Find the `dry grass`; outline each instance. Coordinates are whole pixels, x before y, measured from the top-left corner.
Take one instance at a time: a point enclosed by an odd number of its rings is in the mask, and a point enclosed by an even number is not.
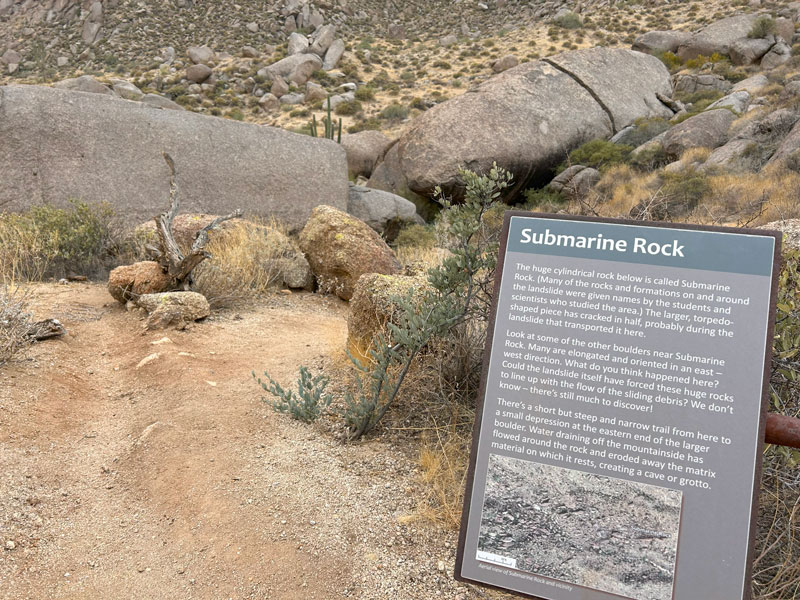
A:
[[[3,282],[0,286],[0,367],[24,350],[30,343],[31,339],[27,334],[29,330],[31,316],[27,309],[27,296],[17,287],[13,287],[8,282]]]
[[[194,290],[206,296],[212,307],[228,306],[273,291],[281,285],[284,264],[292,250],[292,246],[282,227],[275,220],[261,223],[245,221],[226,226],[223,231],[213,235],[206,248],[213,256],[199,265],[193,272]]]
[[[773,221],[800,217],[800,206],[796,200],[800,195],[800,174],[778,166],[766,168],[757,174],[747,173],[742,174],[728,173],[709,177],[711,191],[692,215],[693,219],[699,222],[723,223],[742,225],[746,224],[759,225]]]
[[[41,280],[49,269],[52,261],[57,255],[57,245],[49,238],[43,235],[38,229],[31,227],[21,219],[13,215],[0,215],[0,285],[10,285],[15,281],[36,281]]]
[[[450,529],[458,529],[460,525],[470,447],[470,436],[459,434],[457,429],[440,430],[436,428],[423,437],[419,454],[419,463],[421,471],[422,495],[416,514],[424,520],[444,526]]]
[[[759,528],[756,557],[753,568],[754,584],[754,597],[760,600],[791,600],[800,597],[800,473],[797,462],[791,458],[789,449],[772,446],[765,451],[763,475],[760,499]]]

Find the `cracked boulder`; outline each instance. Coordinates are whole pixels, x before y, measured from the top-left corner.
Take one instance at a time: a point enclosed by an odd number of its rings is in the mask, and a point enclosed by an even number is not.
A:
[[[494,162],[513,173],[514,181],[506,196],[511,197],[537,178],[542,179],[570,150],[591,139],[608,137],[640,118],[660,117],[669,118],[674,114],[657,98],[658,94],[668,97],[673,93],[669,73],[661,60],[649,55],[624,49],[592,48],[557,55],[544,60],[522,64],[493,77],[473,90],[436,106],[418,117],[397,144],[397,157],[403,177],[391,191],[403,194],[403,187],[421,195],[430,196],[436,184],[457,198],[463,195],[463,183],[459,174],[460,167],[487,173]]]

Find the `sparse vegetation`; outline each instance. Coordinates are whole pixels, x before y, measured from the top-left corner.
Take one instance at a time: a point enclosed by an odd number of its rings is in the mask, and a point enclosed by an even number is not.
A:
[[[323,375],[312,376],[307,367],[300,367],[297,385],[297,393],[291,390],[286,390],[266,372],[264,372],[265,381],[258,377],[253,370],[252,376],[261,387],[275,398],[267,401],[276,411],[290,414],[292,418],[307,423],[314,422],[330,405],[332,397],[324,392],[329,382],[328,378]]]
[[[35,206],[25,213],[0,213],[0,280],[32,281],[40,280],[48,276],[62,277],[68,273],[80,274],[92,276],[103,270],[110,257],[109,253],[112,249],[112,210],[110,204],[93,205],[77,200],[70,200],[65,208],[48,205]]]
[[[776,32],[776,21],[769,15],[760,15],[755,21],[750,31],[748,32],[747,37],[753,39],[760,39],[768,37]]]

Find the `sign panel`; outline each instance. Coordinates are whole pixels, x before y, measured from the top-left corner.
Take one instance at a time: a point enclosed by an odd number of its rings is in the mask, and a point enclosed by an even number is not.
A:
[[[780,233],[760,231],[508,213],[506,217],[475,431],[455,576],[544,600],[728,600],[750,597],[750,569],[760,466]]]

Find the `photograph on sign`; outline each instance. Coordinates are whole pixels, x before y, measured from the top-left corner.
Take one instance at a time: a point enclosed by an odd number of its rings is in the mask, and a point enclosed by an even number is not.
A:
[[[749,598],[754,526],[765,410],[765,369],[768,362],[780,233],[517,213],[508,213],[505,221],[465,501],[455,577],[545,600],[680,600]]]
[[[477,558],[486,562],[510,566],[519,570],[612,593],[636,600],[671,600],[680,518],[682,493],[677,490],[491,454],[484,503],[482,513]]]

